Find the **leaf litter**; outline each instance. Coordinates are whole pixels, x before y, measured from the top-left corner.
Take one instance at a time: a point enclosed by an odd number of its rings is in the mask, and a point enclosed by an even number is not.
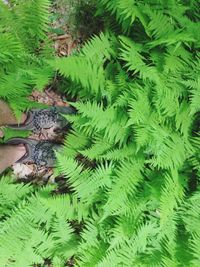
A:
[[[61,19],[55,19],[51,24],[52,32],[48,34],[53,43],[56,55],[60,57],[64,57],[68,56],[74,52],[72,51],[79,50],[79,46],[80,42],[78,37],[75,39],[70,32],[68,27],[66,23]],[[38,166],[34,164],[15,163],[12,167],[15,179],[40,184],[46,184],[47,182],[54,183],[55,180],[53,168],[42,166]],[[55,90],[57,89],[53,86],[54,80],[53,83],[42,92],[36,89],[31,93],[30,99],[36,102],[48,105],[49,106],[69,106],[65,97]],[[64,140],[65,133],[56,133],[54,128],[52,127],[48,129],[43,129],[38,133],[33,133],[28,137],[37,140],[49,140],[58,143],[62,143]],[[61,10],[52,9],[52,14],[57,14],[55,13],[61,12]],[[65,10],[62,12],[67,12]]]

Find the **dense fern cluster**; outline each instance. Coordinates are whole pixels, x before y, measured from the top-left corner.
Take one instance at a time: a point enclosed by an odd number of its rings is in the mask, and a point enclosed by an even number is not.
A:
[[[74,128],[66,137],[62,153],[57,153],[58,165],[57,172],[64,175],[68,189],[66,194],[57,195],[51,186],[39,189],[12,183],[7,177],[1,180],[0,191],[1,203],[0,266],[30,266],[34,264],[43,264],[48,259],[52,261],[52,266],[61,267],[72,255],[75,266],[90,267],[99,267],[138,266],[142,267],[199,266],[200,262],[199,250],[200,238],[200,190],[199,186],[200,172],[200,139],[199,126],[200,98],[199,83],[200,63],[198,51],[200,45],[199,38],[199,18],[197,1],[165,1],[99,0],[99,14],[104,11],[109,14],[106,31],[87,42],[80,52],[69,57],[49,60],[48,64],[71,82],[70,93],[77,96],[79,101],[71,103],[77,110],[77,114],[68,116]]]
[[[69,118],[73,124],[73,131],[67,136],[63,155],[58,155],[58,164],[60,172],[64,174],[79,202],[88,209],[89,215],[85,223],[85,227],[81,235],[82,241],[78,248],[77,261],[79,266],[167,266],[199,266],[199,210],[197,202],[200,195],[198,186],[200,174],[199,163],[200,156],[199,151],[200,140],[198,130],[200,103],[199,78],[200,64],[198,51],[199,45],[199,23],[198,6],[196,2],[178,1],[159,1],[100,0],[103,7],[117,19],[106,32],[92,38],[83,48],[80,54],[57,60],[53,64],[60,73],[78,85],[78,90],[71,92],[80,96],[80,101],[74,104],[79,114]]]
[[[53,266],[63,266],[65,260],[75,254],[75,249],[77,246],[78,240],[74,233],[70,223],[67,223],[66,220],[72,220],[76,218],[77,208],[79,204],[73,203],[68,195],[64,196],[54,196],[50,193],[55,189],[51,186],[36,190],[28,185],[13,184],[8,177],[3,177],[0,182],[1,216],[1,229],[0,234],[1,238],[0,245],[0,266],[33,266],[34,263],[43,264],[45,259],[51,258]],[[12,209],[14,205],[16,209]]]
[[[33,0],[9,1],[9,4],[5,4],[5,2],[1,0],[0,3],[0,65],[0,97],[9,102],[15,114],[19,118],[20,112],[31,106],[35,105],[26,99],[33,87],[37,87],[37,89],[42,89],[49,81],[52,75],[52,70],[45,61],[45,57],[49,59],[52,53],[47,35],[48,28],[49,6],[49,0]]]

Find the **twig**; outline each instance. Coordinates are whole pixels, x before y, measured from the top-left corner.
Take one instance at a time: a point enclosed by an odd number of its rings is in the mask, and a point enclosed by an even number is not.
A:
[[[63,35],[53,36],[52,39],[55,40],[62,40],[66,39],[71,38],[71,35],[69,34],[65,34]]]

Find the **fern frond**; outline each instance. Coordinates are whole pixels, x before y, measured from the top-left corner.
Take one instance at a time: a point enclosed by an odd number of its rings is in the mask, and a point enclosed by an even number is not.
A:
[[[131,0],[116,0],[118,1],[101,0],[100,2],[105,6],[107,10],[111,12],[111,14],[115,14],[116,16],[117,21],[119,21],[120,25],[121,23],[124,30],[124,31],[128,31],[129,29],[133,24],[133,23],[136,19],[137,18],[141,21],[143,25],[146,25],[146,18],[142,11],[143,10],[143,6],[141,4]]]
[[[143,178],[142,173],[141,175],[142,164],[141,162],[137,162],[131,161],[133,162],[124,162],[121,166],[120,165],[116,171],[116,178],[108,192],[108,198],[107,202],[104,207],[104,217],[106,217],[112,214],[119,214],[124,211],[123,210],[126,205],[127,202],[129,197],[134,194],[140,182],[142,182]]]
[[[161,195],[160,217],[160,223],[162,228],[167,222],[167,220],[171,218],[176,210],[177,210],[178,206],[182,201],[184,196],[184,189],[182,184],[181,183],[180,178],[184,179],[182,178],[184,177],[179,177],[177,170],[173,170],[170,174],[166,174],[165,177],[165,184],[162,190]]]
[[[94,100],[92,104],[88,100],[86,103],[81,103],[81,102],[73,104],[79,111],[80,114],[82,114],[81,118],[83,119],[81,124],[79,120],[75,122],[75,126],[79,128],[86,133],[91,135],[95,133],[99,133],[104,132],[104,137],[108,139],[108,143],[119,143],[121,147],[126,141],[128,139],[129,135],[128,129],[126,128],[127,118],[126,113],[124,113],[120,110],[116,109],[113,105],[105,109],[102,104],[97,104]]]
[[[51,228],[52,226],[52,237],[55,243],[55,249],[53,249],[53,253],[58,256],[58,255],[62,257],[64,259],[72,257],[75,253],[77,248],[77,241],[73,232],[74,231],[70,225],[62,215],[61,217],[54,218],[56,219],[52,222]]]
[[[10,64],[19,64],[18,62],[22,56],[23,54],[23,48],[20,42],[14,36],[9,33],[5,33],[0,35],[0,50],[1,52],[0,57],[0,61],[2,65],[3,63],[5,68],[9,70],[11,69],[12,71],[13,66]]]
[[[80,55],[85,56],[88,60],[92,60],[96,62],[97,65],[100,65],[106,61],[104,60],[109,60],[111,59],[111,55],[114,56],[115,54],[115,52],[112,47],[111,37],[107,34],[105,34],[102,32],[97,36],[92,37],[87,43],[86,41],[86,43],[82,49]]]
[[[138,230],[135,235],[132,236],[128,242],[122,244],[122,247],[118,250],[120,251],[116,251],[120,257],[120,261],[123,266],[128,266],[136,264],[138,258],[137,253],[140,254],[147,253],[149,249],[150,251],[151,249],[151,239],[155,237],[159,233],[159,229],[155,223],[149,223],[145,225],[142,225]]]
[[[66,156],[59,153],[57,155],[58,163],[58,167],[61,173],[63,173],[65,176],[70,178],[71,182],[75,182],[77,180],[83,169],[81,165],[78,165],[78,161],[77,163],[74,159],[68,157],[68,159]]]
[[[8,177],[2,177],[0,181],[0,197],[1,201],[0,202],[1,216],[5,216],[10,208],[14,207],[13,206],[18,204],[23,197],[25,197],[32,192],[32,188],[28,185],[18,184],[13,184],[13,181]]]
[[[179,135],[174,133],[170,134],[167,129],[162,129],[156,126],[153,130],[152,132],[153,136],[153,141],[150,146],[151,147],[149,153],[152,154],[152,158],[146,161],[155,166],[159,167],[157,168],[172,169],[181,166],[188,157],[193,154],[193,149],[191,145],[188,140],[186,140],[182,139]]]
[[[17,23],[15,27],[21,36],[21,41],[28,47],[30,47],[29,42],[33,41],[32,42],[33,48],[37,48],[40,42],[41,41],[46,39],[46,33],[48,32],[49,14],[50,3],[49,0],[36,0],[32,1],[28,0],[24,0],[19,3],[17,3],[14,9],[15,14]]]
[[[190,111],[188,106],[186,102],[182,102],[182,103],[178,112],[176,115],[176,128],[179,129],[180,129],[181,135],[182,133],[184,137],[188,138],[192,124],[192,116],[190,115]]]
[[[75,131],[73,131],[68,134],[65,140],[65,145],[63,147],[63,154],[68,155],[68,157],[75,157],[77,153],[77,151],[82,151],[80,150],[86,147],[89,142],[88,136],[83,133],[77,130]]]
[[[131,144],[126,145],[121,148],[112,149],[107,152],[105,150],[105,152],[100,158],[104,159],[109,160],[119,161],[131,158],[135,156],[136,154],[136,145],[133,143],[129,143]]]
[[[100,159],[102,154],[103,154],[107,151],[112,147],[112,144],[111,144],[104,139],[98,138],[94,139],[94,144],[90,147],[84,150],[79,150],[80,153],[85,157],[89,158],[91,160],[98,160]]]
[[[192,253],[194,257],[194,260],[192,260],[192,265],[196,267],[197,266],[199,265],[200,261],[200,236],[198,235],[194,235],[191,241],[190,242]]]
[[[155,10],[157,11],[155,11],[148,9],[148,14],[150,21],[147,27],[148,32],[150,32],[152,36],[153,35],[155,39],[158,39],[164,37],[170,33],[171,33],[174,31],[174,27],[175,21],[174,23],[173,19],[166,15],[161,11]]]
[[[151,42],[147,45],[151,48],[161,45],[174,45],[180,43],[180,42],[183,43],[188,46],[192,43],[195,43],[196,41],[196,40],[193,36],[186,32],[178,30],[176,30],[169,34],[165,37],[162,37],[159,39]]]
[[[200,102],[200,79],[198,79],[195,83],[195,87],[194,87],[190,89],[190,95],[191,111],[191,115],[194,114],[200,110],[199,104]]]
[[[169,73],[169,72],[176,73],[181,71],[185,69],[186,67],[186,65],[184,61],[178,56],[176,52],[171,49],[168,49],[168,52],[166,53],[165,60],[164,72]]]
[[[139,87],[135,93],[136,95],[135,99],[130,99],[129,102],[129,108],[130,106],[129,113],[129,120],[127,124],[128,125],[134,124],[138,125],[141,124],[145,124],[149,119],[151,115],[151,108],[150,106],[148,94],[149,94],[148,89],[149,88],[142,89],[140,88]]]
[[[59,72],[66,77],[70,78],[73,82],[78,83],[80,83],[85,90],[84,95],[88,93],[96,97],[98,100],[99,92],[102,91],[105,85],[105,79],[104,72],[103,68],[96,64],[93,64],[84,57],[82,56],[71,56],[67,58],[58,59],[53,63],[52,63]]]
[[[53,68],[52,68],[47,64],[36,68],[31,69],[31,68],[24,73],[28,74],[30,81],[29,79],[29,83],[32,83],[36,88],[36,89],[41,91],[42,90],[51,82],[53,74]]]
[[[122,36],[120,38],[120,42],[122,46],[121,51],[121,59],[125,61],[126,62],[125,66],[127,67],[128,71],[132,71],[134,75],[135,74],[139,73],[140,77],[144,80],[148,79],[147,78],[151,81],[157,81],[159,78],[156,69],[151,66],[149,66],[144,62],[144,58],[140,53],[141,49],[141,45],[136,44],[131,40],[126,37]]]
[[[146,225],[142,225],[137,231],[136,235],[133,235],[132,239],[133,239],[136,246],[134,247],[133,245],[133,250],[137,250],[141,253],[142,252],[147,248],[148,242],[151,237],[152,236],[157,235],[159,231],[158,225],[155,223],[147,223]],[[128,245],[130,244],[131,246],[131,242]],[[123,247],[122,250],[124,250]],[[129,240],[131,241],[133,240]]]
[[[0,96],[3,98],[15,98],[19,96],[24,96],[28,95],[28,91],[27,80],[22,74],[18,73],[11,73],[8,75],[4,75],[0,80],[0,87],[1,85],[0,92]]]
[[[90,201],[98,196],[98,197],[100,201],[100,196],[102,192],[102,190],[108,189],[111,187],[113,172],[113,164],[104,163],[106,164],[102,165],[104,164],[98,166],[94,171],[95,172],[87,173],[86,172],[85,179],[76,186],[76,190],[77,190],[79,196],[82,200],[90,202]]]
[[[192,235],[197,235],[197,237],[200,233],[199,227],[200,221],[199,222],[200,215],[199,217],[200,205],[199,203],[200,195],[199,189],[198,189],[193,196],[192,196],[186,201],[185,205],[182,209],[182,218],[185,224],[186,230]]]

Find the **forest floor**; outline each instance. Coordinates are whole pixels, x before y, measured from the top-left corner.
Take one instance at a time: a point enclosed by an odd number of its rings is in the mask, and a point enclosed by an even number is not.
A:
[[[71,32],[66,20],[67,12],[70,12],[70,6],[64,5],[64,1],[58,0],[52,8],[52,14],[53,20],[51,24],[51,33],[49,33],[49,38],[53,41],[53,45],[56,55],[60,57],[65,57],[70,55],[75,50],[79,49],[79,38]],[[15,163],[12,167],[14,177],[20,180],[39,184],[54,183],[54,175],[53,168],[49,168],[42,166],[38,166],[35,164],[29,164]],[[56,78],[56,76],[51,84],[50,84],[41,92],[36,87],[31,96],[30,95],[31,100],[51,106],[68,106],[68,101],[64,95],[60,94],[54,85]],[[35,132],[28,137],[38,140],[50,140],[53,142],[62,142],[64,139],[64,135],[56,134],[53,128],[43,130],[36,134]]]

